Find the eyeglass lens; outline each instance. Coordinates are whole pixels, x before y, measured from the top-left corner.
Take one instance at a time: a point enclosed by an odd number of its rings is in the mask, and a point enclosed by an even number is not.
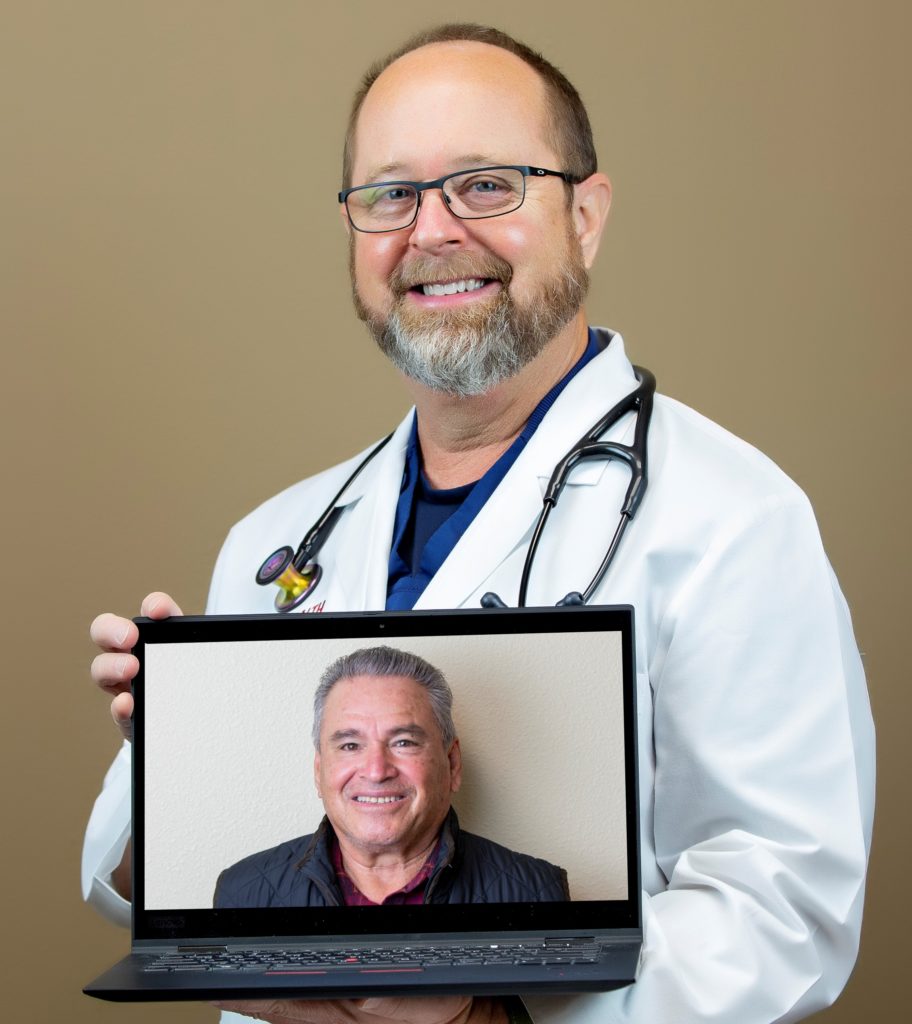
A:
[[[522,172],[511,168],[498,168],[481,171],[469,171],[449,177],[442,186],[449,210],[456,216],[463,219],[476,219],[495,216],[514,211],[524,200],[525,180]],[[400,183],[381,183],[356,190],[347,197],[348,212],[356,228],[368,231],[396,230],[411,223],[415,216],[419,194],[412,185]]]

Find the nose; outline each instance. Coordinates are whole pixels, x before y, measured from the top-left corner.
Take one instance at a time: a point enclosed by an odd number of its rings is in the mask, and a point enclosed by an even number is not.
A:
[[[442,189],[429,189],[421,193],[419,206],[416,218],[411,228],[409,240],[411,245],[423,251],[435,253],[449,251],[464,244],[467,235],[466,222],[456,217],[450,210]]]
[[[364,750],[360,773],[363,778],[372,782],[382,782],[396,775],[396,768],[385,744],[379,743],[370,745]]]

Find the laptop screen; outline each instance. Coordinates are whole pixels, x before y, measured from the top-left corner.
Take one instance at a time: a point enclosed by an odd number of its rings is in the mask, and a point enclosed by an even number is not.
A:
[[[399,935],[639,927],[632,616],[630,608],[583,608],[185,618],[162,621],[139,620],[141,669],[134,688],[134,938],[141,941],[270,936]],[[416,656],[444,676],[453,694],[452,713],[460,754],[458,785],[442,784],[432,773],[376,786],[377,796],[360,796],[356,826],[345,820],[346,776],[331,771],[326,746],[318,764],[313,737],[315,693],[326,668],[356,652],[380,649]],[[338,840],[320,840],[396,818],[382,803],[400,799],[400,790],[431,798],[440,815],[451,805],[444,845],[460,834],[459,847],[505,864],[525,880],[533,857],[538,878],[564,878],[570,898],[544,884],[536,898],[520,885],[503,901],[473,882],[457,856],[454,883],[430,905],[344,906],[320,894],[341,870]],[[334,745],[347,753],[359,744],[344,729],[334,734]],[[314,873],[316,890],[298,881]],[[398,749],[412,744],[408,736],[394,740]]]

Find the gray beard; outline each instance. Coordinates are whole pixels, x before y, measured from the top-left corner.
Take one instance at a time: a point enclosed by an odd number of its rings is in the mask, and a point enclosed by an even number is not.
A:
[[[526,367],[579,311],[588,289],[588,276],[576,238],[571,237],[569,251],[557,259],[558,268],[532,303],[520,308],[509,295],[510,266],[497,261],[504,271],[498,275],[467,272],[447,276],[468,277],[491,276],[501,280],[502,288],[491,300],[461,309],[441,311],[417,311],[408,307],[401,297],[387,320],[371,314],[361,302],[353,276],[354,307],[382,351],[402,373],[432,390],[458,397],[482,395]],[[399,281],[399,294],[408,289]]]

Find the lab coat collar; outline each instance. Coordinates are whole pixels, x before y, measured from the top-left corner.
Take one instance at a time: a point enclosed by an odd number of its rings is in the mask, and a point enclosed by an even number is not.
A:
[[[610,344],[568,384],[500,485],[476,517],[415,605],[416,609],[461,606],[471,597],[527,537],[541,509],[544,489],[557,463],[571,446],[591,428],[609,408],[635,387],[636,379],[625,353],[621,336],[607,331],[611,338]],[[601,480],[607,462],[601,461],[580,465],[571,478],[573,486],[590,486]],[[628,416],[604,436],[617,440],[632,434],[634,416]]]
[[[412,410],[398,426],[387,444],[364,469],[340,497],[337,506],[349,509],[336,531],[332,546],[335,555],[331,571],[331,593],[327,600],[326,610],[358,609],[381,609],[385,608],[389,555],[395,511],[402,482],[405,454],[414,413]],[[364,456],[365,452],[352,462],[353,469]],[[331,570],[327,560],[327,575]]]
[[[545,483],[549,480],[557,463],[564,457],[568,449],[582,437],[615,404],[637,386],[637,379],[625,352],[623,339],[619,333],[603,328],[594,328],[607,347],[568,384],[532,438],[523,455],[527,458],[516,461],[525,471],[533,473],[542,481],[539,496],[543,496]],[[567,486],[594,485],[600,480],[608,464],[607,460],[590,460],[579,465],[568,480]],[[632,438],[635,419],[631,414],[608,432],[604,436],[613,440],[628,440]]]

